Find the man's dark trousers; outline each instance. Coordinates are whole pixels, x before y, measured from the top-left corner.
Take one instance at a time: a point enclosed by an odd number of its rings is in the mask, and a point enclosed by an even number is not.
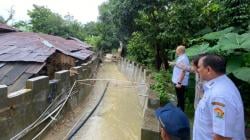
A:
[[[181,87],[177,88],[175,84],[175,88],[177,96],[177,106],[178,108],[179,106],[184,113],[185,105],[185,86],[182,85]]]

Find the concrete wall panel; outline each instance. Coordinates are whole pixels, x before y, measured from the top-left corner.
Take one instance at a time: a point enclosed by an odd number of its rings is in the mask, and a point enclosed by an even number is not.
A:
[[[48,107],[50,103],[54,101],[57,96],[62,95],[61,98],[65,97],[69,91],[75,80],[79,80],[92,77],[98,68],[99,62],[96,58],[90,62],[77,67],[73,67],[72,69],[59,71],[55,73],[55,79],[49,80],[48,76],[41,76],[30,79],[26,82],[26,88],[19,91],[14,92],[8,94],[8,87],[4,85],[0,85],[0,139],[10,139],[37,119],[44,111]],[[71,109],[78,105],[88,94],[91,89],[90,85],[89,87],[85,86],[77,85],[76,89],[74,89],[75,93],[68,101],[65,109],[64,107],[63,112],[67,112],[67,110]],[[32,138],[31,134],[39,132],[41,128],[37,128],[34,132],[31,131],[26,138]],[[40,125],[44,127],[44,124]]]
[[[159,123],[157,119],[154,114],[154,110],[160,106],[160,101],[156,94],[151,91],[149,87],[151,81],[151,76],[149,71],[142,66],[140,65],[125,59],[126,58],[122,58],[118,65],[119,67],[118,69],[126,75],[128,79],[138,83],[138,85],[143,84],[148,85],[146,86],[138,86],[139,101],[140,101],[143,111],[143,123],[141,129],[141,140],[160,140]]]

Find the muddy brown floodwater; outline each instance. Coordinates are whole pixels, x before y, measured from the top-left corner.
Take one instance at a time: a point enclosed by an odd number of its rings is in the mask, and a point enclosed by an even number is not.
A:
[[[97,109],[94,113],[85,124],[77,133],[72,139],[77,140],[139,140],[141,134],[140,129],[142,122],[142,109],[139,102],[137,91],[134,87],[126,87],[131,84],[127,82],[127,78],[120,72],[119,72],[116,64],[112,63],[104,63],[101,67],[97,75],[97,79],[115,79],[118,81],[111,81],[108,87],[104,97],[101,103]],[[45,140],[56,139],[60,140],[64,138],[73,125],[79,118],[80,114],[82,114],[92,108],[97,101],[101,93],[93,92],[94,93],[89,95],[89,96],[80,107],[76,108],[76,110],[65,117],[65,119],[54,126],[55,128],[52,129],[48,135],[44,138]],[[104,83],[101,83],[107,81],[98,81],[95,85],[97,89],[99,85]],[[93,91],[97,90],[94,87]]]

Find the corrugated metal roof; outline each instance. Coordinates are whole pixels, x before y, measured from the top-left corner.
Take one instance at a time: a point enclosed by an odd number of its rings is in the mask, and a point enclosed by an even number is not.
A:
[[[40,62],[45,62],[48,57],[53,54],[56,50],[55,48],[50,48],[45,45],[41,42],[45,40],[39,36],[39,35],[35,33],[25,32],[15,32],[13,33],[5,33],[4,35],[0,36],[0,61],[9,62],[13,61]]]
[[[7,84],[5,85],[10,85],[14,83],[18,78],[19,76],[23,74],[28,67],[27,65],[15,63],[17,64],[13,65],[12,69],[6,73],[6,74],[3,78],[2,80],[1,78],[1,82]]]
[[[14,28],[2,23],[0,23],[0,32],[16,32],[20,30]]]
[[[72,40],[82,44],[84,46],[88,48],[91,48],[92,46],[84,42],[83,42],[80,40],[76,38],[72,37],[69,37],[66,39],[71,40]]]
[[[4,66],[6,64],[4,63],[0,63],[0,68]]]
[[[25,87],[26,83],[26,81],[34,74],[24,73],[14,82],[16,83],[12,83],[14,84],[8,86],[8,92],[10,93],[21,89]]]
[[[50,35],[42,34],[27,32],[13,32],[11,33],[0,33],[0,85],[3,84],[8,85],[9,92],[21,89],[25,86],[25,82],[33,75],[39,72],[43,68],[46,63],[45,62],[50,56],[58,51],[66,55],[74,57],[79,59],[84,60],[92,56],[94,52],[88,50],[89,46],[78,40],[67,40],[61,37],[54,36]]]
[[[25,72],[28,73],[32,74],[36,74],[47,64],[45,63],[32,63],[29,67]]]
[[[83,60],[87,59],[90,55],[91,54],[92,56],[93,52],[92,51],[86,50],[79,50],[81,51],[71,52],[69,55],[71,56],[82,59]]]
[[[80,41],[81,40],[71,40],[73,39],[67,40],[61,37],[49,35],[43,34],[40,35],[47,40],[50,43],[59,51],[67,55],[75,57],[79,59],[85,60],[87,58],[93,54],[93,52],[87,49],[90,47],[90,46],[85,43]]]
[[[89,57],[94,53],[86,48],[88,48],[89,47],[84,45],[84,43],[79,43],[78,41],[72,40],[67,40],[61,37],[54,36],[50,35],[33,33],[29,32],[15,32],[13,33],[5,33],[0,36],[0,62],[20,61],[31,62],[45,62],[47,58],[53,54],[57,50],[65,54],[79,59],[84,60]]]
[[[43,67],[46,64],[44,63],[36,63],[32,62],[30,63],[20,62],[16,62],[14,63],[5,63],[5,65],[0,68],[0,85],[3,84],[8,85],[10,89],[13,89],[13,91],[19,89],[23,87],[28,79],[29,78],[34,74],[38,73]]]
[[[44,34],[40,34],[40,36],[47,40],[47,41],[51,43],[56,47],[58,47],[63,50],[69,52],[73,50],[84,49],[85,49],[89,48],[80,43],[76,41],[72,40],[67,40],[61,37],[50,35]]]

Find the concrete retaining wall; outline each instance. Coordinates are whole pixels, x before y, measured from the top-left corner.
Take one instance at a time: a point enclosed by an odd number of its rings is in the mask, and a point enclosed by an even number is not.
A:
[[[41,76],[30,79],[26,82],[26,88],[12,93],[8,93],[8,87],[4,85],[0,85],[0,139],[10,139],[37,119],[41,114],[56,97],[60,94],[67,94],[67,93],[73,84],[75,80],[89,78],[93,76],[97,69],[99,64],[99,59],[95,58],[88,62],[77,67],[73,67],[72,69],[76,74],[71,75],[69,70],[63,70],[55,73],[55,79],[49,80],[48,76]],[[87,95],[91,89],[90,90],[91,86],[86,87],[86,86],[77,85],[77,88],[74,90],[77,92],[69,101],[63,111],[76,107]]]
[[[151,91],[149,87],[150,86],[151,76],[150,72],[144,67],[140,65],[123,58],[118,63],[118,67],[121,72],[125,74],[128,79],[132,81],[137,83],[138,87],[137,85],[138,94],[142,109],[143,109],[143,123],[141,129],[141,140],[160,140],[160,136],[159,127],[160,129],[159,123],[154,114],[154,110],[160,106],[160,101],[156,94]],[[144,86],[139,86],[141,85],[146,85]]]
[[[139,98],[143,109],[143,123],[141,129],[141,140],[160,140],[160,136],[159,127],[160,129],[159,123],[154,114],[154,110],[158,108],[160,106],[159,99],[156,95],[156,94],[152,92],[149,88],[142,87],[138,87],[138,92],[139,94],[143,94],[146,98],[141,97]],[[118,67],[121,72],[124,73],[129,80],[140,83],[145,84],[149,87],[151,79],[150,74],[150,72],[142,66],[126,59],[122,58],[118,63]],[[170,99],[173,103],[177,102],[176,96],[172,96]],[[246,129],[246,134],[247,138],[250,138],[250,129]]]

